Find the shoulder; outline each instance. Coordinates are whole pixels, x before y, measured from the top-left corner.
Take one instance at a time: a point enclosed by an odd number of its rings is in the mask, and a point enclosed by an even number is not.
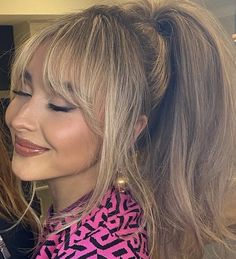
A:
[[[128,192],[120,192],[113,188],[105,197],[104,202],[104,207],[107,211],[106,218],[106,226],[111,232],[111,233],[116,235],[120,237],[134,234],[141,231],[146,232],[145,230],[141,230],[140,228],[142,224],[143,217],[143,213],[141,208],[139,204],[133,199],[132,195]]]
[[[83,219],[78,229],[75,229],[79,226],[75,226],[71,228],[71,234],[69,243],[70,251],[81,258],[87,258],[93,254],[105,258],[124,258],[149,258],[148,253],[147,234],[145,229],[141,228],[142,218],[142,210],[136,201],[132,197],[130,193],[121,193],[112,188],[105,196],[100,206],[93,211],[87,217]]]
[[[130,193],[121,193],[114,189],[108,191],[100,205],[94,209],[91,213],[83,218],[81,222],[75,223],[68,228],[53,236],[47,240],[40,252],[41,256],[46,252],[46,246],[48,251],[50,250],[51,257],[50,258],[66,256],[70,258],[142,258],[146,259],[149,258],[148,251],[148,246],[146,229],[141,228],[142,214],[143,216],[142,210],[136,201],[132,197]]]

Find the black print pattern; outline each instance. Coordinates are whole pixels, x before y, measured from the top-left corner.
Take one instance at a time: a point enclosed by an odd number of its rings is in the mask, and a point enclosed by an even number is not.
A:
[[[114,187],[105,196],[100,206],[96,208],[80,222],[73,224],[68,228],[56,234],[52,233],[60,228],[63,223],[60,221],[52,223],[50,215],[45,226],[43,236],[47,236],[46,241],[41,242],[41,246],[34,258],[40,259],[41,258],[48,259],[46,258],[63,259],[76,258],[85,259],[106,258],[110,259],[117,258],[123,259],[140,258],[146,259],[150,258],[148,253],[147,234],[145,229],[140,228],[142,217],[142,211],[139,205],[134,201],[129,193],[119,193]],[[79,201],[72,205],[72,209],[79,205],[81,201]],[[64,222],[69,222],[70,218],[64,220]]]

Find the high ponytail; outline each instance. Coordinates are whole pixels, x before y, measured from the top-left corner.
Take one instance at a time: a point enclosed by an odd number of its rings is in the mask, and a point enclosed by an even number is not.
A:
[[[235,50],[218,24],[207,11],[189,1],[181,0],[171,0],[166,2],[142,0],[134,3],[108,6],[104,5],[94,6],[78,14],[72,14],[43,30],[25,46],[13,67],[12,85],[17,86],[25,71],[26,61],[32,57],[36,48],[49,39],[51,43],[44,69],[44,79],[52,92],[65,98],[67,102],[80,108],[88,125],[101,140],[101,145],[98,157],[99,169],[96,185],[88,203],[78,209],[78,215],[87,215],[102,199],[110,186],[118,186],[117,182],[123,182],[121,190],[128,189],[132,196],[142,209],[143,216],[139,227],[147,229],[148,247],[144,247],[154,259],[201,259],[206,244],[215,242],[227,248],[226,240],[236,240],[235,236],[229,228],[224,212],[223,202],[231,186],[233,174],[235,173],[236,91],[235,87],[236,77]],[[148,121],[148,125],[136,142],[134,130],[144,116]],[[73,91],[64,85],[69,79]],[[82,219],[78,216],[77,221]]]
[[[149,126],[151,138],[150,147],[143,150],[144,170],[151,178],[158,208],[158,220],[157,225],[158,231],[157,248],[160,258],[201,258],[205,243],[215,242],[227,247],[225,239],[236,239],[228,227],[225,218],[223,203],[230,186],[235,169],[235,135],[236,131],[235,118],[235,70],[235,51],[221,28],[207,11],[196,5],[187,1],[172,1],[165,4],[156,6],[146,2],[144,3],[142,12],[150,15],[149,19],[154,26],[157,34],[156,51],[157,62],[162,63],[162,69],[155,65],[152,72],[152,87],[160,88],[160,74],[167,79],[162,86],[165,90],[163,94],[154,96],[152,101],[153,106],[149,120]],[[142,9],[139,4],[135,9],[137,13]],[[167,53],[166,59],[162,61],[163,53]],[[160,45],[160,38],[165,43]]]

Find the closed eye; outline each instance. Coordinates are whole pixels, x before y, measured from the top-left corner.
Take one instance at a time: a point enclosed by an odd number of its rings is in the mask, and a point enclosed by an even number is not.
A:
[[[32,95],[26,92],[21,91],[21,90],[18,91],[16,90],[11,91],[16,95],[20,96],[31,97]]]
[[[51,103],[49,103],[48,106],[48,108],[54,111],[59,112],[68,112],[75,109],[75,107],[60,106],[55,105]]]

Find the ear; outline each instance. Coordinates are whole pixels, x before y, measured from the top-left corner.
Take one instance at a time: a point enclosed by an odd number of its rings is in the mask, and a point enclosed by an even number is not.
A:
[[[145,128],[147,125],[148,119],[146,115],[141,115],[136,123],[134,130],[134,137],[133,142],[135,143],[137,139],[142,132]]]

